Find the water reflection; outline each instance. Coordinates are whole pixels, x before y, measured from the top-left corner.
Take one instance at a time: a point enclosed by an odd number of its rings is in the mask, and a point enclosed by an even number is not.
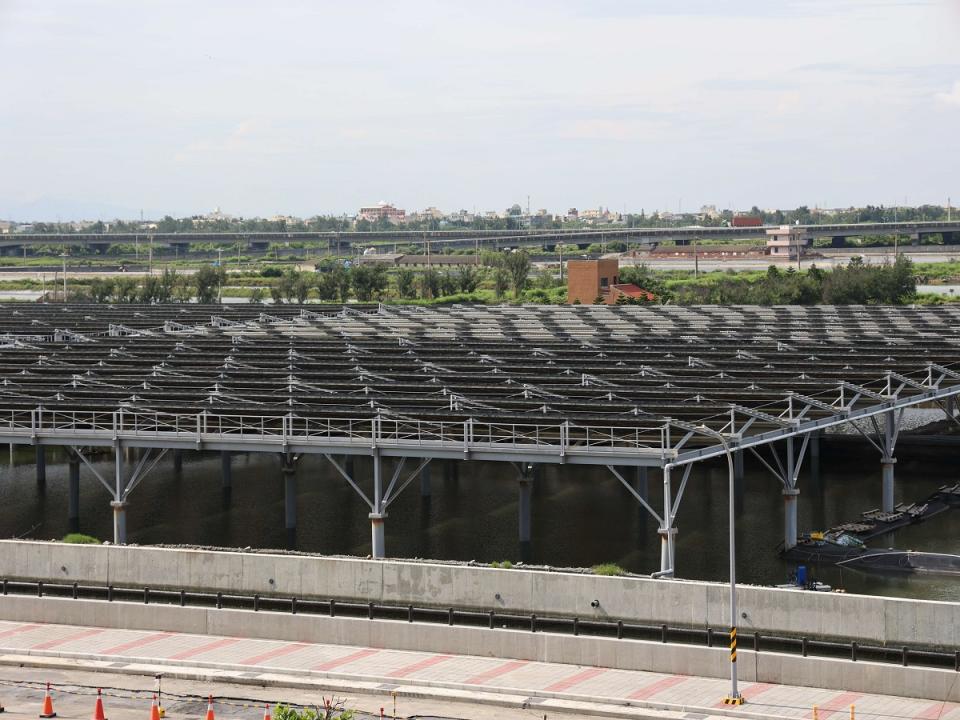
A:
[[[435,463],[425,478],[411,484],[390,507],[386,523],[386,545],[389,556],[540,563],[555,566],[587,566],[611,561],[635,572],[659,570],[660,543],[655,522],[606,469],[577,466],[544,466],[532,489],[532,542],[521,546],[518,539],[518,486],[516,469],[507,463]],[[366,556],[370,551],[369,508],[327,461],[310,455],[296,463],[296,530],[286,528],[283,475],[278,457],[240,453],[231,458],[231,483],[223,484],[220,453],[184,453],[180,471],[172,452],[131,495],[127,515],[129,542],[272,548],[291,546],[303,551]],[[33,450],[21,447],[0,481],[0,534],[57,539],[71,530],[68,517],[68,465],[61,451],[48,449],[45,485],[36,483]],[[719,463],[694,468],[677,516],[677,571],[681,577],[722,580],[726,577],[727,465]],[[799,523],[801,530],[818,529],[852,518],[880,503],[880,464],[872,454],[831,451],[824,447],[820,476],[812,476],[807,466],[800,478]],[[783,534],[783,502],[777,481],[748,457],[742,491],[737,493],[738,529],[738,572],[742,581],[769,584],[785,581],[791,571],[775,554]],[[831,567],[813,571],[820,580],[851,591],[955,600],[960,598],[960,583],[949,577],[867,575]],[[949,453],[934,454],[927,448],[910,451],[902,447],[897,466],[898,500],[919,500],[955,476],[949,473]],[[960,553],[960,512],[951,511],[923,525],[908,527],[892,538],[898,548]],[[80,530],[104,540],[113,537],[108,494],[86,467],[81,468]],[[654,508],[663,507],[660,471],[649,471],[648,498]],[[351,464],[362,488],[370,493],[370,459],[357,457]],[[113,465],[109,454],[95,458],[94,464],[105,477],[112,477]]]

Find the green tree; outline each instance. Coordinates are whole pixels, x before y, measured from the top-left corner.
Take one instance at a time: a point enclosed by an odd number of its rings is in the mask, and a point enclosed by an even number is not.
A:
[[[380,264],[369,263],[357,265],[351,269],[352,283],[353,289],[357,299],[363,302],[368,302],[375,298],[381,297],[389,283],[386,267]]]
[[[226,279],[226,275],[222,267],[216,267],[212,265],[204,265],[194,274],[194,283],[198,302],[202,304],[208,304],[214,302],[218,297],[220,288]]]
[[[503,298],[510,285],[511,276],[504,264],[500,263],[494,268],[494,290],[495,296],[498,300]]]
[[[431,299],[439,296],[441,292],[441,279],[439,274],[434,268],[426,268],[421,274],[420,278],[421,294],[422,297]]]
[[[415,286],[416,276],[415,272],[410,268],[405,267],[398,270],[394,278],[398,296],[403,299],[413,299],[416,295],[416,290]]]
[[[529,280],[528,278],[531,266],[531,262],[529,256],[526,252],[521,250],[507,254],[504,258],[504,263],[506,268],[510,275],[515,297],[519,298],[528,285]]]
[[[472,265],[468,265],[461,268],[458,275],[458,282],[460,291],[464,293],[472,293],[476,290],[483,278],[483,272],[479,267]]]
[[[91,282],[89,288],[91,299],[96,303],[105,303],[110,299],[114,292],[114,281],[108,278],[94,278]]]

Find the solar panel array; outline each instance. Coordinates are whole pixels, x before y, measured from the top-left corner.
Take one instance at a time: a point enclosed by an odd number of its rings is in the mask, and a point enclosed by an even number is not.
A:
[[[733,406],[758,411],[751,432],[778,426],[776,420],[798,411],[790,392],[818,401],[807,405],[805,419],[830,416],[842,381],[858,386],[869,404],[891,390],[888,370],[919,384],[928,379],[928,363],[957,371],[960,358],[960,310],[954,307],[558,306],[446,306],[70,305],[13,304],[0,306],[0,409],[115,410],[119,408],[177,413],[250,414],[340,418],[381,418],[529,423],[567,421],[572,424],[650,427],[668,418],[723,429]],[[911,384],[893,382],[905,394],[917,391]]]

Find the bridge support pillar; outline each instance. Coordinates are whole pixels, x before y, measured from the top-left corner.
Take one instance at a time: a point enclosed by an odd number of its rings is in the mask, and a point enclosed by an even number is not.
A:
[[[38,485],[43,486],[46,482],[46,457],[45,446],[37,445],[36,448],[36,478]]]
[[[519,540],[521,544],[531,543],[531,530],[532,526],[531,515],[531,505],[533,478],[529,474],[521,476],[518,483],[519,494],[518,509],[519,531]]]
[[[672,516],[671,507],[672,499],[671,476],[671,467],[668,465],[663,467],[663,508],[662,523],[658,530],[661,540],[661,561],[660,573],[664,576],[675,577],[675,546],[677,531],[672,525]]]
[[[845,247],[846,243],[846,236],[832,236],[831,239],[831,247],[836,248],[841,248]]]
[[[174,472],[178,474],[182,472],[183,458],[183,450],[173,450],[173,466]]]
[[[79,483],[80,477],[80,460],[72,453],[69,459],[68,494],[68,528],[71,533],[75,533],[79,532],[79,515],[80,487]]]
[[[881,445],[884,454],[881,459],[882,475],[882,511],[887,512],[893,512],[895,504],[895,485],[894,466],[896,462],[894,454],[895,446],[898,433],[898,417],[895,411],[888,411],[884,414],[883,433]]]
[[[882,460],[882,510],[885,512],[893,512],[895,505],[895,479],[894,466],[897,460],[892,457],[884,457]]]
[[[368,516],[371,522],[371,538],[372,544],[371,553],[372,559],[385,559],[385,529],[384,522],[387,515],[385,511],[382,474],[382,461],[379,451],[375,451],[373,457],[373,481],[374,489],[373,496],[372,511]]]
[[[297,525],[297,486],[295,468],[292,460],[289,456],[285,456],[283,460],[284,494],[284,510],[285,528],[289,537],[295,533]]]
[[[432,488],[431,469],[429,463],[420,470],[420,496],[426,498],[432,496]]]
[[[784,548],[788,550],[796,546],[798,539],[798,516],[797,499],[799,494],[799,490],[795,488],[786,488],[783,490],[784,504]]]
[[[228,490],[232,489],[232,472],[231,453],[228,451],[221,451],[221,479],[223,489]]]
[[[912,233],[910,236],[911,246],[917,246],[921,245],[922,241],[922,237],[923,237],[921,233]]]
[[[634,488],[639,496],[645,500],[649,500],[649,468],[645,466],[637,466],[635,469],[634,484]]]
[[[125,501],[119,501],[113,500],[110,504],[113,511],[114,544],[119,545],[123,545],[127,543],[126,508],[127,504]]]

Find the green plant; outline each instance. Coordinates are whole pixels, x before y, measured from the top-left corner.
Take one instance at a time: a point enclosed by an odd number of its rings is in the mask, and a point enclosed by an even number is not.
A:
[[[503,569],[512,569],[513,565],[511,561],[507,560],[502,561],[495,561],[490,564],[492,568]]]
[[[63,537],[62,542],[74,544],[100,544],[100,541],[95,537],[79,533],[70,533]]]
[[[333,698],[328,699],[324,697],[322,706],[318,706],[313,708],[303,707],[302,708],[281,704],[275,706],[273,714],[273,720],[352,720],[354,716],[353,710],[344,710],[344,700]]]
[[[621,567],[612,563],[604,563],[593,566],[591,570],[593,574],[605,576],[619,576],[624,574],[627,572]]]

